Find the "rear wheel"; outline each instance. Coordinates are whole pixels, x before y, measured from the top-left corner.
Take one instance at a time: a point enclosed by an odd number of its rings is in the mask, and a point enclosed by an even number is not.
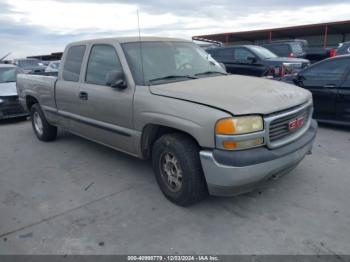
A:
[[[44,114],[41,109],[39,104],[34,104],[31,108],[31,116],[32,126],[35,133],[39,140],[44,141],[51,141],[55,139],[57,135],[57,127],[50,125],[47,121]]]
[[[162,192],[169,200],[178,205],[183,206],[188,206],[196,203],[202,200],[207,194],[207,188],[202,169],[199,157],[199,148],[193,139],[186,135],[179,133],[167,134],[159,138],[154,144],[152,152],[152,162],[157,181]]]

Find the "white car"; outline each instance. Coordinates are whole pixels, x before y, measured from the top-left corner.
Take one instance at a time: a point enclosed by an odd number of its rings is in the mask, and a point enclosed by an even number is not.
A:
[[[23,73],[23,70],[13,65],[9,64],[0,64],[0,119],[5,119],[17,117],[23,117],[29,115],[24,109],[19,102],[16,87],[16,78],[18,73]]]
[[[58,72],[60,64],[60,61],[51,61],[48,65],[45,70],[45,72]]]
[[[32,58],[25,58],[23,59],[17,59],[13,60],[13,64],[20,68],[25,72],[23,73],[40,73],[45,72],[45,68],[47,67],[43,66],[43,65],[40,60]]]

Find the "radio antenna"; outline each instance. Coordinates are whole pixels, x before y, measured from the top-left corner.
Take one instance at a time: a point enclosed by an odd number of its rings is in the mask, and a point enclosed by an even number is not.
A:
[[[140,22],[139,9],[137,9],[137,13],[138,29],[139,41],[140,49],[140,53],[141,67],[143,79],[143,83],[146,84],[145,81],[144,67],[143,54],[143,46],[142,42],[141,33]]]
[[[7,58],[8,56],[12,54],[12,52],[8,52],[10,53],[7,53],[4,57],[0,58],[0,62],[1,62]]]

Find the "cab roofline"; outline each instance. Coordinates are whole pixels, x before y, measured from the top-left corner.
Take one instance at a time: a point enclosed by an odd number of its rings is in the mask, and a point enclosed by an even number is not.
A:
[[[86,40],[74,42],[70,43],[69,46],[74,45],[81,45],[95,43],[103,43],[116,42],[121,44],[125,43],[140,42],[140,38],[142,43],[143,42],[187,42],[192,43],[192,41],[190,40],[176,38],[158,37],[141,37],[134,36],[136,37],[126,37],[106,38],[102,38]]]

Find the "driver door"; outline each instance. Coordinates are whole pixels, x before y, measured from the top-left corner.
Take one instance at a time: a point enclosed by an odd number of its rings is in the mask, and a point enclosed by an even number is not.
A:
[[[81,102],[80,111],[82,117],[88,124],[84,135],[94,140],[126,152],[133,153],[135,150],[133,140],[134,136],[133,127],[133,99],[134,89],[130,84],[124,89],[114,88],[106,84],[106,77],[108,72],[115,71],[123,72],[123,68],[121,63],[115,46],[106,44],[95,44],[90,47],[88,60],[86,65],[83,83],[80,87],[79,94]]]

